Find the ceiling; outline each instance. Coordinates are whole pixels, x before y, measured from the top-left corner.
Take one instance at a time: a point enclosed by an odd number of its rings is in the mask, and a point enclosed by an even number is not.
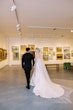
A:
[[[73,0],[0,0],[0,34],[4,36],[9,36],[14,37],[19,36],[19,32],[16,27],[18,23],[19,25],[20,23],[20,29],[21,33],[20,36],[44,36],[57,37],[55,36],[62,37],[73,37],[73,33],[70,32],[71,29],[73,29]],[[13,11],[11,11],[11,7],[13,6],[13,2],[16,6],[16,9]]]

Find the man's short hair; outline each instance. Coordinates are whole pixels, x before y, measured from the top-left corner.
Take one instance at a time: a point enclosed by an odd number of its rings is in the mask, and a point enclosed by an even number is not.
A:
[[[31,49],[28,47],[27,46],[26,51],[29,51]]]

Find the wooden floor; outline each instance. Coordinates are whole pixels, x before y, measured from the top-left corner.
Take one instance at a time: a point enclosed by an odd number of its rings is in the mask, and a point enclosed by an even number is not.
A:
[[[32,88],[28,91],[26,88],[26,80],[24,72],[20,65],[18,66],[7,66],[1,69],[0,70],[0,110],[31,110],[29,109],[34,110],[38,110],[36,109],[41,110],[39,109],[44,110],[73,110],[73,94],[71,94],[71,98],[72,104],[66,103],[67,104],[63,104],[64,102],[60,104],[59,102],[57,105],[53,99],[49,100],[51,99],[45,99],[35,96],[32,92]],[[55,68],[49,68],[47,67],[48,72],[50,77],[52,81],[60,84],[70,88],[73,88],[73,71],[67,70],[65,70],[61,67],[60,67],[58,72]]]

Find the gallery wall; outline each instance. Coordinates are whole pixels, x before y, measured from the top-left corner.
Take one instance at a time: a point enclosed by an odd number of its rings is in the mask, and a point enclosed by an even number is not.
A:
[[[7,38],[1,35],[0,36],[0,49],[8,50],[7,49]],[[6,58],[7,59],[2,59],[0,62],[0,69],[6,66],[7,64],[8,66],[8,59]]]
[[[64,37],[54,37],[56,38],[52,37],[44,37],[40,36],[42,37],[38,36],[40,37],[9,37],[7,40],[8,47],[7,45],[8,53],[8,58],[9,60],[8,61],[9,65],[17,65],[21,64],[21,57],[20,50],[21,52],[20,47],[21,45],[25,45],[26,46],[31,45],[35,45],[35,49],[37,47],[41,49],[41,51],[43,51],[43,47],[50,47],[48,48],[52,47],[54,52],[55,52],[55,54],[53,58],[54,59],[50,59],[44,62],[47,63],[56,63],[63,64],[65,62],[73,62],[73,57],[71,51],[73,52],[73,38],[69,38],[68,36],[68,38]],[[62,52],[57,53],[60,54],[62,54],[60,53],[64,54],[64,52],[63,48],[67,48],[66,47],[70,49],[70,56],[68,57],[71,57],[67,59],[66,57],[66,59],[62,58],[63,59],[57,59],[56,56],[57,52],[56,51],[56,47],[61,47],[62,48]],[[13,47],[18,47],[19,49],[18,48],[19,54],[19,58],[18,59],[14,59],[13,56],[13,52],[12,48],[15,48]]]

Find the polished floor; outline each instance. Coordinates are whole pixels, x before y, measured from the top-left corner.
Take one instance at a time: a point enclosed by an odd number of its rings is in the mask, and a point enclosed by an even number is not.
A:
[[[26,87],[26,81],[24,72],[21,67],[22,66],[7,66],[1,69],[0,70],[0,110],[73,110],[73,93],[72,91],[66,99],[63,97],[64,98],[48,99],[42,98],[38,96],[35,96],[33,92],[32,93],[33,88],[32,86],[30,90],[27,90]],[[58,83],[69,89],[73,88],[73,71],[68,70],[64,70],[61,66],[58,72],[55,68],[47,68],[48,72],[50,77],[53,82]],[[44,90],[44,87],[43,88]]]

